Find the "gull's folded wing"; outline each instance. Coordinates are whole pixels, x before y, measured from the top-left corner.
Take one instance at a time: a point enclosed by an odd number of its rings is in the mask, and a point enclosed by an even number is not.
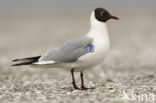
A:
[[[73,40],[66,41],[64,45],[58,48],[53,48],[55,49],[50,50],[42,55],[40,59],[39,58],[39,62],[53,61],[57,63],[65,63],[78,61],[76,60],[81,56],[86,54],[87,53],[86,50],[87,45],[92,44],[93,39],[85,36],[78,38],[71,39]]]

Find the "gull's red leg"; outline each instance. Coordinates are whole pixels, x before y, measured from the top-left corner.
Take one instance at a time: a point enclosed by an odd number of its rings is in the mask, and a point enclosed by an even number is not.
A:
[[[91,87],[93,88],[88,88],[84,86],[83,73],[83,71],[80,72],[81,82],[81,89],[83,90],[94,89],[96,88]]]
[[[75,68],[71,69],[72,81],[73,86],[75,89],[79,89],[76,84],[74,76],[74,69]]]

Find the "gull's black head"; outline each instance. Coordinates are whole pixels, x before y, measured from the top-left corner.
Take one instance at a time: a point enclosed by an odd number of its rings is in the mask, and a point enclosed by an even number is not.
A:
[[[95,17],[98,21],[103,22],[105,22],[110,19],[114,19],[119,20],[119,18],[111,15],[108,11],[102,8],[96,8],[95,11]]]

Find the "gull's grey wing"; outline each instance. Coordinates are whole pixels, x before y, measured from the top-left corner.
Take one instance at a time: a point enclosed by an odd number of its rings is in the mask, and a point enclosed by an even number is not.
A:
[[[39,60],[40,61],[53,61],[57,63],[62,63],[73,62],[77,61],[77,59],[81,56],[86,54],[87,53],[86,50],[86,46],[90,44],[92,44],[93,39],[85,36],[82,37],[78,38],[75,38],[68,41],[66,41],[64,45],[58,48],[53,48],[55,49],[50,50],[44,54],[43,54]]]

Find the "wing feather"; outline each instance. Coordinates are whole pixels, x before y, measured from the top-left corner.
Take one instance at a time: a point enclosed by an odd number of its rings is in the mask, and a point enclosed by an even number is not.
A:
[[[65,42],[64,45],[58,48],[53,48],[55,49],[50,50],[42,55],[40,59],[38,60],[41,61],[53,61],[57,63],[65,63],[78,61],[76,60],[81,56],[86,54],[87,53],[86,50],[86,46],[90,44],[92,44],[93,39],[85,36],[82,37],[78,38],[75,38],[71,40]]]

